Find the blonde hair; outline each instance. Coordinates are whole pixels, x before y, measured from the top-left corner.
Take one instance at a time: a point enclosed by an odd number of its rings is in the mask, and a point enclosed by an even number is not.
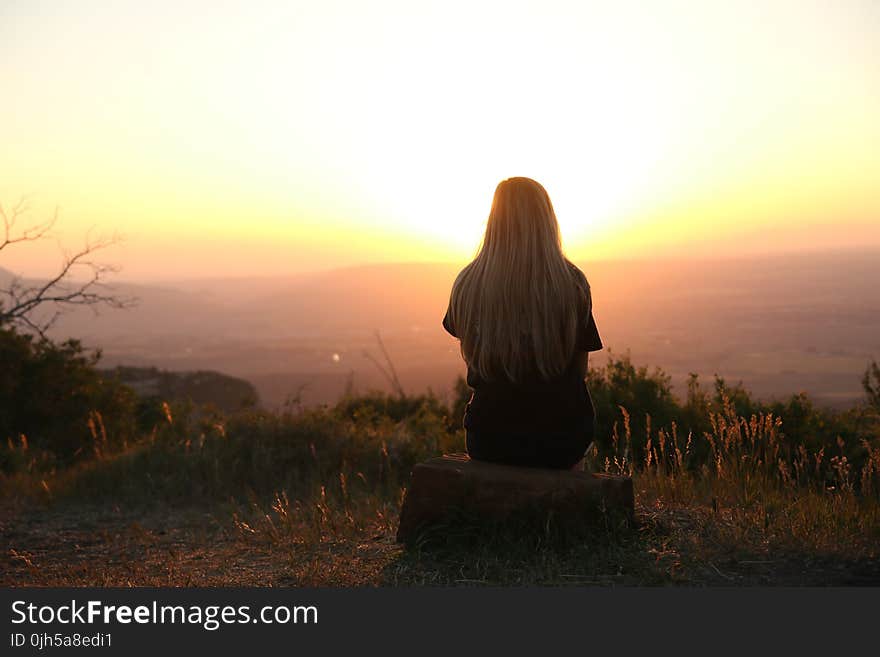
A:
[[[461,271],[453,284],[450,300],[450,319],[461,341],[462,356],[468,365],[484,380],[504,378],[513,382],[522,381],[528,373],[536,371],[545,380],[558,375],[565,369],[573,354],[577,337],[578,307],[586,280],[563,253],[558,223],[550,198],[543,186],[529,178],[515,177],[502,181],[496,188],[482,243],[475,259]]]

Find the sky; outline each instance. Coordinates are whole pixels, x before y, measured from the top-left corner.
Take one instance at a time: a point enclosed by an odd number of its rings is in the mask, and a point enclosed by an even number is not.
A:
[[[880,246],[880,1],[643,2],[469,1],[172,2],[0,0],[0,202],[7,210],[24,196],[30,208],[19,227],[59,212],[52,240],[6,248],[0,255],[0,267],[31,275],[47,275],[57,267],[61,248],[75,249],[94,236],[118,235],[123,241],[103,252],[126,279],[148,280],[213,276],[278,275],[370,262],[467,261],[479,245],[496,183],[510,176],[528,175],[544,184],[555,205],[567,253],[576,260],[634,257],[724,256],[744,253]]]

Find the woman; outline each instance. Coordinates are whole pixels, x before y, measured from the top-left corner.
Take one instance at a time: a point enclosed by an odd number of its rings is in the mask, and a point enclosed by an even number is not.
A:
[[[454,282],[443,326],[452,335],[460,339],[462,355],[467,365],[467,384],[474,390],[463,417],[469,455],[476,459],[524,466],[571,468],[582,458],[594,435],[595,413],[585,380],[589,352],[603,349],[593,318],[589,283],[583,273],[563,255],[557,220],[547,192],[537,181],[517,176],[501,182],[496,189],[481,248],[474,260],[461,271]]]

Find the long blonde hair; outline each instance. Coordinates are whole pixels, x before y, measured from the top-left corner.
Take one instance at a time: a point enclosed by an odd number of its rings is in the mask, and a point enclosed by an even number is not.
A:
[[[453,285],[450,300],[450,319],[461,341],[463,359],[484,380],[503,378],[515,382],[522,381],[528,373],[537,371],[541,378],[549,380],[563,371],[573,355],[577,333],[579,292],[578,269],[564,256],[556,214],[544,186],[529,178],[515,177],[502,181],[496,188],[483,240],[477,255],[458,275]]]

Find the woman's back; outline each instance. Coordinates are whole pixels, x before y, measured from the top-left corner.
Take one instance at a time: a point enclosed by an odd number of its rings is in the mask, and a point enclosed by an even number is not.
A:
[[[581,298],[577,318],[577,339],[567,364],[561,373],[546,379],[534,368],[517,382],[501,377],[486,379],[473,367],[468,366],[467,383],[474,391],[462,422],[466,429],[474,431],[509,434],[558,433],[577,429],[585,419],[592,417],[593,409],[585,381],[587,362],[587,352],[601,350],[603,346],[592,313],[591,297],[586,279],[579,269],[574,268],[581,284],[573,278],[572,284],[585,291]],[[455,337],[459,337],[448,310],[443,322],[444,328]]]
[[[593,318],[590,288],[585,275],[563,255],[556,217],[545,189],[529,178],[511,178],[497,185],[483,243],[477,256],[456,278],[442,326],[461,341],[462,354],[468,367],[467,383],[474,390],[463,420],[468,436],[468,449],[472,457],[518,464],[567,467],[581,458],[593,433],[594,413],[586,383],[587,352],[603,348]]]

